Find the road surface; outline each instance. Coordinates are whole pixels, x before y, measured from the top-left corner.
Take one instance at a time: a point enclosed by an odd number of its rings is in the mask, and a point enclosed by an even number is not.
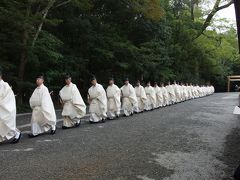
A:
[[[211,96],[185,102],[175,105],[136,115],[129,117],[122,117],[117,120],[108,121],[103,124],[90,124],[86,123],[81,127],[73,129],[64,130],[60,129],[61,125],[61,120],[58,124],[59,128],[56,135],[44,135],[33,139],[29,139],[26,134],[29,130],[29,120],[23,118],[18,116],[18,126],[25,133],[19,144],[4,144],[0,145],[0,179],[3,180],[21,179],[26,180],[44,179],[51,180],[53,179],[64,180],[94,179],[99,180],[123,180],[128,179],[133,180],[137,179],[148,180],[209,180],[232,179],[233,172],[239,163],[240,157],[240,118],[232,114],[233,108],[238,102],[236,93],[218,93]]]

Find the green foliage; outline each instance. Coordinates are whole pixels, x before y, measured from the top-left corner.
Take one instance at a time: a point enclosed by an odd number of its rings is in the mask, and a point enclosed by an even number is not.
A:
[[[18,97],[18,104],[25,108],[34,87],[34,79],[37,72],[44,72],[47,78],[46,83],[50,90],[54,90],[54,100],[57,100],[58,91],[63,85],[63,75],[67,72],[71,73],[74,81],[78,86],[81,92],[85,98],[89,84],[89,78],[92,74],[96,75],[100,83],[106,87],[108,77],[113,76],[120,86],[124,77],[128,76],[134,85],[135,80],[164,82],[176,80],[185,82],[204,83],[210,82],[216,86],[218,91],[225,91],[226,75],[240,74],[240,59],[237,53],[237,42],[235,29],[231,27],[213,25],[198,38],[196,37],[203,25],[205,12],[196,4],[192,15],[191,13],[190,0],[173,1],[165,0],[74,0],[70,1],[66,0],[55,1],[51,0],[42,1],[38,0],[18,0],[14,1],[2,0],[0,4],[0,39],[1,43],[0,50],[0,61],[5,73],[5,79],[9,81]],[[24,59],[24,76],[21,77],[20,65]],[[45,19],[43,15],[48,6],[50,7]],[[36,39],[37,32],[42,23],[42,27]],[[219,29],[224,29],[222,34]]]

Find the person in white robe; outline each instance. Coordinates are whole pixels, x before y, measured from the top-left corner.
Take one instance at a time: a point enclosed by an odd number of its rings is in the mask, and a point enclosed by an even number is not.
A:
[[[61,104],[62,102],[63,108],[62,114],[63,118],[63,123],[62,128],[65,129],[66,129],[79,126],[81,122],[81,118],[85,116],[86,114],[86,106],[78,89],[76,85],[72,83],[72,79],[70,75],[71,74],[66,74],[65,78],[65,82],[66,84],[60,91],[59,93],[60,99]]]
[[[193,90],[194,98],[198,98],[198,94],[197,87],[196,85],[193,85]]]
[[[37,88],[34,91],[30,99],[30,105],[32,109],[31,126],[31,134],[29,134],[29,137],[35,137],[39,135],[49,131],[50,129],[50,134],[55,134],[56,130],[56,115],[53,103],[48,89],[44,84],[44,77],[41,73],[36,79]]]
[[[169,105],[169,95],[167,90],[165,86],[164,87],[164,83],[161,83],[161,87],[160,88],[162,92],[163,98],[163,105],[164,107]]]
[[[192,83],[190,83],[190,89],[191,99],[194,99],[195,98],[194,87]]]
[[[183,83],[181,83],[182,92],[181,90],[182,101],[186,101],[187,99],[187,88],[185,84]]]
[[[139,80],[138,80],[136,84],[135,91],[137,97],[138,111],[139,112],[143,112],[145,109],[147,101],[147,97],[143,86],[141,84]]]
[[[167,89],[169,96],[169,105],[177,103],[176,102],[176,98],[174,89],[173,84],[172,86],[169,80],[167,87],[166,85],[166,89]]]
[[[153,87],[152,87],[150,82],[148,82],[146,87],[145,88],[145,92],[147,96],[147,102],[146,109],[147,111],[152,110],[156,108],[156,93]]]
[[[215,90],[214,86],[211,85],[209,86],[210,90],[210,94],[214,94]]]
[[[187,94],[188,100],[189,100],[193,98],[192,93],[192,89],[190,85],[190,84],[187,83]]]
[[[163,95],[162,90],[158,85],[156,81],[154,84],[154,88],[156,96],[156,108],[162,107],[163,105]]]
[[[108,102],[108,110],[107,114],[109,119],[119,118],[118,117],[120,116],[121,104],[121,92],[120,88],[116,85],[114,84],[114,80],[115,79],[111,78],[109,80],[109,85],[106,90]]]
[[[89,122],[92,123],[102,122],[104,123],[107,117],[107,98],[106,93],[102,85],[97,83],[97,79],[94,77],[92,77],[91,82],[92,86],[89,88],[88,93],[88,100],[90,105],[89,108],[90,117]]]
[[[122,103],[122,107],[124,114],[124,116],[129,116],[134,114],[132,113],[138,112],[138,104],[137,97],[135,91],[135,90],[131,84],[130,85],[129,80],[130,79],[126,78],[124,83],[125,83],[121,88]]]
[[[18,143],[21,137],[21,133],[20,132],[16,127],[16,107],[15,96],[11,88],[8,83],[3,81],[2,77],[2,73],[0,71],[0,143],[5,141],[12,140],[11,143]]]
[[[181,102],[181,95],[180,88],[176,81],[175,80],[173,85],[172,85],[174,89],[175,96],[176,100],[177,103]]]
[[[200,92],[201,94],[200,89],[200,88],[198,84],[196,86],[196,92],[198,99],[200,96]]]

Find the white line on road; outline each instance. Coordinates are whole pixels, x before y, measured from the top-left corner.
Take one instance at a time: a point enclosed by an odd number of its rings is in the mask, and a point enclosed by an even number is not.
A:
[[[24,149],[20,149],[6,150],[0,150],[3,152],[10,152],[8,151],[13,152],[27,152],[32,151],[35,149],[33,148],[28,148]]]
[[[62,140],[58,139],[51,139],[53,140],[49,139],[44,139],[46,140],[37,140],[38,143],[49,142],[60,142]]]

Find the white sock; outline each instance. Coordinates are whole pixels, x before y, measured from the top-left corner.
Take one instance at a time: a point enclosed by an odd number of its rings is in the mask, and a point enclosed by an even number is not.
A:
[[[15,136],[16,139],[18,139],[20,135],[20,132],[16,131]]]

